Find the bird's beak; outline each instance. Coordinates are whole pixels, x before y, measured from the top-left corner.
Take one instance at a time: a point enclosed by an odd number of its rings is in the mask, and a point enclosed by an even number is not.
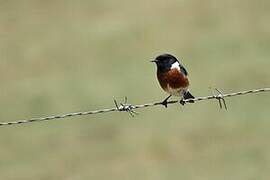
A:
[[[155,59],[153,60],[152,60],[149,62],[155,63],[158,61]]]

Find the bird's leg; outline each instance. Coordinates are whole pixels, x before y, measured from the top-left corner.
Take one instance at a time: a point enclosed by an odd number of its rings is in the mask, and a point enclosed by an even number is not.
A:
[[[168,99],[173,95],[168,96],[165,100],[164,99],[161,103],[161,105],[165,106],[167,108],[168,103]]]

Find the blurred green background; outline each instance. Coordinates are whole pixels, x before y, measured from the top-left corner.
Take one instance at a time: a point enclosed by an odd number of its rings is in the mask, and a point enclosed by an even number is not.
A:
[[[209,87],[216,87],[229,92],[270,86],[269,58],[270,54],[270,1],[264,0],[253,1],[237,0],[203,0],[136,1],[104,0],[77,1],[67,0],[30,0],[26,1],[12,0],[0,0],[0,80],[1,84],[0,97],[0,121],[6,121],[103,108],[113,107],[113,98],[121,100],[127,95],[130,103],[138,104],[160,100],[167,96],[160,88],[155,76],[156,68],[148,60],[166,51],[179,57],[190,73],[191,91],[196,97],[210,94]],[[91,179],[151,179],[156,180],[169,179],[206,180],[243,180],[268,179],[270,166],[269,117],[270,94],[260,94],[227,99],[228,111],[220,110],[217,103],[212,101],[202,102],[187,106],[173,105],[166,109],[162,107],[140,110],[140,114],[133,119],[124,113],[117,113],[71,118],[61,121],[35,123],[26,125],[0,128],[0,168],[1,180],[31,180],[64,179],[68,180]]]

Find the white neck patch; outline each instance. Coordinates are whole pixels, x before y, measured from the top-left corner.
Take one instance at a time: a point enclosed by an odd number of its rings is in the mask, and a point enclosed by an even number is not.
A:
[[[174,69],[175,68],[179,70],[180,72],[180,66],[179,62],[176,61],[176,62],[171,65],[171,69]]]

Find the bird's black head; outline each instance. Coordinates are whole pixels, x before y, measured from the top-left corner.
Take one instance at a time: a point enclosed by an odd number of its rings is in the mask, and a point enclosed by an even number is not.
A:
[[[164,72],[168,71],[169,70],[170,70],[172,64],[174,64],[174,63],[179,61],[173,56],[173,55],[167,54],[163,54],[158,56],[155,58],[156,59],[150,62],[155,62],[157,66],[159,71]]]

